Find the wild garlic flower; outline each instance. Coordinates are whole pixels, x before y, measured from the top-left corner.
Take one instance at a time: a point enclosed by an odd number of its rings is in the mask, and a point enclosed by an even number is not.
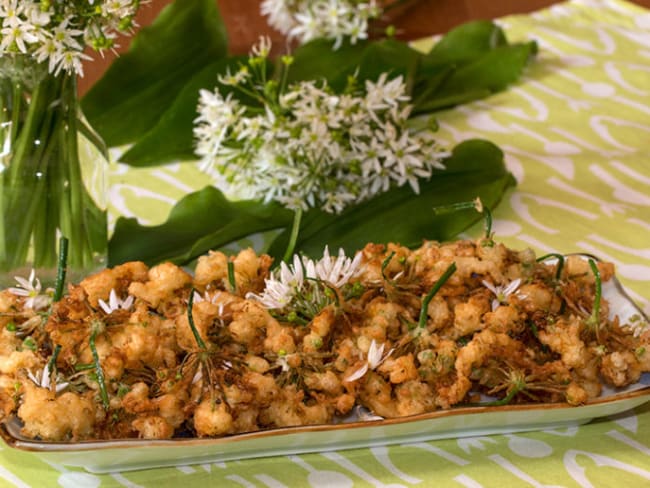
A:
[[[345,38],[349,38],[353,45],[358,39],[367,39],[369,21],[377,18],[383,13],[376,0],[263,0],[260,9],[262,14],[268,18],[269,25],[291,39],[296,39],[302,44],[317,38],[323,38],[335,40],[334,49],[339,48]]]
[[[17,283],[17,287],[12,287],[8,288],[9,292],[17,296],[27,298],[24,302],[24,307],[36,311],[44,309],[48,307],[53,299],[47,289],[45,293],[41,293],[42,287],[40,280],[36,277],[34,268],[27,279],[17,276],[14,277]]]
[[[42,371],[35,373],[35,374],[30,371],[27,372],[28,376],[33,383],[40,387],[49,389],[51,386],[51,374],[48,362],[44,367]],[[58,393],[67,387],[69,383],[65,382],[59,382],[57,381],[55,389],[56,393]]]
[[[519,277],[508,284],[501,286],[496,286],[489,282],[485,280],[482,281],[482,284],[496,296],[492,301],[491,304],[492,311],[496,310],[499,306],[503,304],[507,304],[508,298],[511,295],[518,289],[522,281]]]
[[[370,370],[374,370],[390,356],[394,349],[389,350],[384,356],[385,343],[378,345],[376,341],[373,339],[368,350],[367,359],[363,366],[347,377],[344,381],[351,382],[361,378]]]
[[[108,303],[101,299],[98,300],[98,304],[106,314],[110,314],[115,311],[120,310],[129,310],[132,306],[135,300],[133,296],[127,296],[127,298],[123,299],[118,298],[116,293],[114,289],[111,290]]]
[[[347,257],[341,248],[336,258],[330,256],[327,246],[322,258],[316,262],[304,256],[294,255],[292,264],[281,263],[279,268],[272,273],[271,277],[265,280],[265,290],[260,294],[249,293],[245,298],[257,301],[267,308],[284,314],[307,320],[311,319],[324,307],[333,301],[330,286],[339,289],[347,284],[360,273],[361,269],[360,265],[362,254],[358,253],[354,259]]]
[[[346,206],[366,200],[392,187],[408,184],[417,194],[421,178],[429,178],[436,169],[444,169],[441,159],[449,154],[440,149],[428,128],[417,131],[408,126],[411,108],[402,76],[390,79],[385,72],[375,81],[366,81],[362,88],[354,76],[344,93],[336,93],[325,82],[303,81],[285,88],[274,81],[266,81],[258,68],[264,57],[254,57],[235,74],[229,72],[220,78],[221,83],[248,94],[252,94],[263,103],[262,107],[247,107],[231,94],[223,96],[217,87],[213,92],[201,90],[194,131],[196,153],[201,159],[200,168],[214,178],[215,185],[232,198],[262,198],[266,203],[274,200],[293,210],[317,207],[329,213],[340,213]]]
[[[114,47],[117,32],[125,33],[131,28],[135,14],[142,0],[96,0],[90,1],[0,0],[0,58],[18,55],[26,55],[47,66],[49,72],[56,74],[63,71],[83,76],[82,60],[90,58],[83,52],[85,47],[89,46],[98,51]]]

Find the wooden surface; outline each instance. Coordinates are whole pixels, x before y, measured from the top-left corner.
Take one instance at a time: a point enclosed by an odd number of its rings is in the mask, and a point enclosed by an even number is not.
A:
[[[402,7],[393,11],[383,22],[396,26],[397,36],[403,39],[414,39],[444,32],[457,25],[469,20],[499,17],[510,14],[531,12],[561,2],[557,0],[411,0]],[[284,46],[284,41],[281,35],[270,28],[259,12],[260,0],[216,0],[228,29],[231,53],[246,53],[260,35],[269,35],[276,46]],[[104,58],[99,57],[85,65],[85,75],[79,82],[80,93],[85,93],[107,68],[115,57],[114,53],[106,53]],[[172,0],[153,0],[143,6],[138,14],[137,21],[140,26],[149,25],[157,15]],[[121,52],[128,49],[129,38],[122,38],[116,51]],[[631,0],[635,3],[650,8],[650,0]]]

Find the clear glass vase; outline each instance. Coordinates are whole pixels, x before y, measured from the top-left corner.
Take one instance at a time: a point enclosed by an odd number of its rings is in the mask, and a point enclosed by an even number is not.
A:
[[[15,285],[14,276],[27,277],[33,268],[45,287],[55,281],[61,235],[68,239],[68,276],[73,280],[101,267],[106,263],[107,245],[107,190],[108,158],[104,143],[88,124],[81,113],[77,92],[76,75],[62,72],[57,75],[49,74],[46,66],[24,56],[0,58],[0,203],[2,209],[0,223],[0,286]]]

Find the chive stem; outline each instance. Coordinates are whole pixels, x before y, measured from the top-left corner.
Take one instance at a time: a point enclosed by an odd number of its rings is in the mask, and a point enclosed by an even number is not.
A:
[[[433,207],[434,215],[442,215],[459,211],[473,209],[484,216],[485,233],[484,238],[491,242],[492,240],[492,215],[490,209],[482,203],[480,197],[478,197],[472,201],[458,202],[446,205],[437,206]]]
[[[65,236],[61,236],[59,240],[59,254],[56,279],[55,290],[53,301],[58,302],[62,297],[67,270],[67,261],[69,240]]]
[[[389,281],[385,274],[385,270],[390,263],[395,254],[395,250],[386,257],[382,263],[381,268],[381,273],[384,280]]]
[[[234,262],[229,260],[227,263],[227,267],[229,286],[230,284],[231,291],[234,295],[236,292],[236,282],[234,270]]]
[[[517,385],[511,389],[504,398],[494,401],[480,404],[482,406],[501,406],[509,404],[519,392],[523,390],[523,387]]]
[[[443,274],[437,281],[432,288],[425,297],[422,302],[419,320],[418,324],[420,328],[424,328],[426,325],[428,311],[427,311],[429,303],[440,289],[456,270],[456,265],[454,261],[446,270]]]
[[[206,344],[201,337],[195,325],[193,317],[193,311],[194,293],[195,291],[193,287],[190,292],[188,303],[188,319],[189,325],[191,329],[195,339],[200,349],[207,350]]]
[[[595,279],[595,293],[594,302],[591,315],[586,322],[588,326],[595,328],[598,330],[600,317],[600,307],[602,292],[602,281],[600,273],[596,264],[593,259],[589,259],[588,262],[591,269],[594,275]]]
[[[110,405],[106,387],[104,373],[100,361],[96,346],[96,337],[99,327],[93,326],[89,341],[89,345],[92,353],[95,370],[100,391],[101,400],[105,410],[108,410]]]
[[[536,259],[537,262],[541,262],[546,260],[550,258],[557,258],[558,262],[556,270],[555,279],[558,280],[560,279],[564,266],[565,258],[562,254],[556,253],[550,253],[540,257]]]
[[[57,344],[49,361],[48,362],[48,370],[49,370],[51,374],[56,368],[56,362],[62,346],[58,344]]]

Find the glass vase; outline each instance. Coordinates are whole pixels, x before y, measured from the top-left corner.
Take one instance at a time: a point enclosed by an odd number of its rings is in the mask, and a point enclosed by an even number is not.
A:
[[[55,281],[61,235],[68,239],[68,276],[74,280],[105,265],[107,250],[107,191],[108,157],[104,143],[88,124],[81,113],[77,92],[76,75],[63,72],[55,75],[48,72],[47,67],[27,57],[16,56],[0,58],[0,204],[3,208],[0,223],[0,283],[3,287],[15,284],[14,276],[28,277],[33,268],[44,286],[50,286]]]

